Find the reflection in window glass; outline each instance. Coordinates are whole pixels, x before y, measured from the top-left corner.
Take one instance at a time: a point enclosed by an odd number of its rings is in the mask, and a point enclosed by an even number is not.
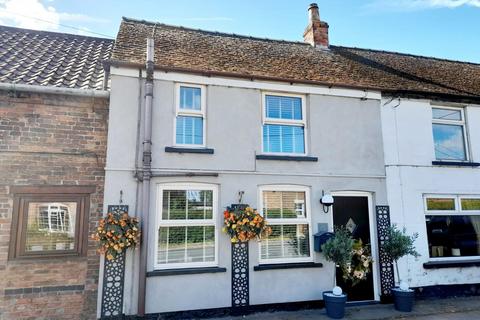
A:
[[[261,243],[261,259],[278,259],[301,258],[309,257],[310,255],[309,233],[308,228],[308,224],[285,224],[281,225],[271,225],[272,233],[265,239]]]
[[[159,227],[158,254],[158,259],[157,263],[161,264],[182,263],[207,262],[211,262],[215,261],[215,230],[214,226],[180,226],[176,227]]]
[[[61,202],[57,203],[49,202],[30,202],[28,204],[27,223],[25,251],[45,251],[68,250],[73,250],[75,245],[75,231],[77,208],[77,202]]]
[[[180,89],[180,108],[183,109],[197,110],[201,110],[201,90],[200,88],[190,87],[181,86]]]
[[[263,212],[266,219],[281,219],[292,218],[305,217],[305,192],[285,191],[263,191],[263,206],[264,204]]]
[[[443,216],[427,215],[426,218],[428,241],[430,257],[452,257],[475,256],[480,255],[480,216],[455,215]]]
[[[203,219],[212,219],[213,211],[213,192],[210,190],[163,190],[163,202],[162,219],[167,220]]]
[[[461,209],[464,210],[473,210],[480,211],[480,200],[478,197],[477,199],[473,198],[462,198],[461,201]]]
[[[462,117],[461,110],[452,109],[432,108],[432,113],[433,119],[442,120],[458,120],[458,121],[462,120]]]
[[[455,204],[455,198],[427,198],[426,202],[427,204],[427,210],[447,210],[451,211],[456,209]]]
[[[436,158],[440,160],[466,160],[466,156],[463,130],[463,126],[459,125],[441,124],[433,124],[433,132]]]

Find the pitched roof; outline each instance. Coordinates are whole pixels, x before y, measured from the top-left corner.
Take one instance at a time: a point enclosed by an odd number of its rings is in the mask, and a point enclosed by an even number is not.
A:
[[[202,73],[208,72],[243,77],[275,79],[296,82],[309,82],[336,86],[353,87],[386,91],[406,91],[480,98],[480,65],[476,64],[388,52],[335,46],[330,46],[329,50],[315,48],[302,42],[298,42],[266,39],[193,29],[162,24],[123,18],[112,54],[112,63],[144,64],[145,56],[146,37],[155,29],[155,66],[159,68],[185,70]]]
[[[4,26],[0,26],[0,82],[85,89],[102,89],[102,84],[104,73],[102,61],[109,59],[114,40],[69,34],[31,30]]]

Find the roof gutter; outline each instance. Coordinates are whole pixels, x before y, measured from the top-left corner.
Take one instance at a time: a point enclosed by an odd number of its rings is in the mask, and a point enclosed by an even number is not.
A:
[[[382,89],[377,87],[361,86],[333,83],[314,80],[277,77],[244,74],[232,72],[214,71],[207,71],[189,68],[175,67],[168,67],[159,65],[155,65],[155,71],[173,72],[195,74],[210,77],[214,76],[221,77],[229,77],[252,80],[272,81],[302,84],[320,85],[331,88],[333,87],[347,89],[381,91]],[[117,67],[133,68],[137,69],[145,66],[141,63],[127,62],[116,60],[109,60],[108,62],[110,66]]]
[[[0,91],[21,92],[27,92],[36,93],[53,94],[62,95],[77,96],[86,97],[105,98],[109,98],[110,92],[106,90],[85,89],[67,88],[50,86],[32,85],[25,84],[5,83],[0,83]]]
[[[469,103],[480,104],[480,96],[458,95],[454,94],[425,92],[416,90],[382,90],[382,94],[389,96],[396,96],[415,99],[424,99],[448,101],[463,103]]]
[[[281,77],[276,77],[257,75],[239,74],[241,73],[214,71],[206,71],[189,68],[173,67],[168,67],[159,65],[155,65],[155,70],[167,72],[173,72],[195,74],[210,77],[214,76],[221,77],[228,77],[246,79],[253,81],[255,80],[268,81],[287,82],[291,84],[304,84],[324,86],[331,88],[340,88],[345,89],[378,91],[385,94],[407,96],[419,98],[438,99],[444,99],[457,102],[468,102],[468,101],[476,103],[480,102],[480,96],[475,96],[450,94],[420,91],[416,90],[395,90],[372,86],[365,86],[342,84],[304,79],[297,79]],[[116,67],[134,68],[136,69],[145,67],[140,63],[120,61],[118,60],[110,60],[106,62],[111,66]]]

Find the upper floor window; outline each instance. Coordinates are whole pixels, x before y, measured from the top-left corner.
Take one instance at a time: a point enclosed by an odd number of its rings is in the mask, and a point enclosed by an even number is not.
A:
[[[441,107],[443,108],[435,107],[431,109],[433,117],[432,122],[435,153],[436,160],[445,160],[468,161],[468,155],[465,124],[464,110],[461,108]]]
[[[429,195],[425,197],[425,214],[429,251],[430,258],[480,256],[480,196],[440,195]]]
[[[269,263],[299,262],[312,261],[310,233],[310,217],[311,213],[308,211],[309,189],[305,187],[293,186],[267,186],[260,189],[261,206],[263,216],[267,219],[272,229],[272,233],[260,243],[260,262]]]
[[[306,126],[304,100],[302,96],[279,95],[263,94],[263,147],[262,149],[264,153],[299,154],[306,154],[305,137],[305,128]]]
[[[198,147],[205,146],[205,90],[203,86],[191,85],[190,84],[186,85],[181,84],[177,86],[177,100],[175,126],[175,144],[179,146],[190,146]]]
[[[155,268],[162,268],[198,267],[203,266],[215,266],[217,262],[217,235],[215,223],[217,214],[217,187],[214,185],[194,184],[176,184],[160,185],[158,194],[157,235],[155,258]]]

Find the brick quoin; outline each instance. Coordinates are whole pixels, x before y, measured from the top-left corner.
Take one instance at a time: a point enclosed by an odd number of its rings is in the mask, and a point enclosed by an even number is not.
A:
[[[108,99],[102,98],[68,96],[55,94],[19,93],[0,91],[0,319],[95,319],[99,265],[99,257],[96,253],[96,244],[89,238],[87,255],[82,257],[37,259],[33,260],[8,260],[8,256],[13,208],[13,200],[10,190],[10,186],[27,185],[96,185],[96,191],[90,197],[89,234],[93,233],[99,218],[103,215],[102,211],[107,133]]]

